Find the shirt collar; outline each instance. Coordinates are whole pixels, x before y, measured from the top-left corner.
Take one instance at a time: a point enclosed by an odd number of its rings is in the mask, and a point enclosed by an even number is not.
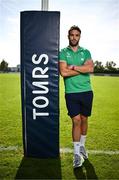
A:
[[[79,46],[78,47],[78,48],[76,52],[84,51],[83,50],[83,48]],[[67,49],[71,50],[72,51],[73,51],[70,46],[67,46]]]

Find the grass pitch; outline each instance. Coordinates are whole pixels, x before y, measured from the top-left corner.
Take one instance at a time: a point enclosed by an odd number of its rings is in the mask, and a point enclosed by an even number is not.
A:
[[[25,158],[23,157],[22,142],[22,130],[20,94],[20,78],[19,74],[0,74],[0,179],[66,179],[119,179],[119,154],[89,154],[89,160],[85,162],[83,167],[74,171],[72,167],[72,153],[61,153],[60,158],[58,159],[45,159]],[[113,151],[111,152],[119,151],[119,98],[118,94],[119,86],[119,77],[106,77],[92,76],[91,79],[94,92],[94,98],[92,115],[89,119],[89,126],[88,135],[86,143],[87,150],[94,150],[98,151],[101,150],[105,152],[108,151]],[[71,127],[71,121],[67,114],[64,97],[64,90],[63,81],[61,77],[60,82],[60,148],[72,148]]]

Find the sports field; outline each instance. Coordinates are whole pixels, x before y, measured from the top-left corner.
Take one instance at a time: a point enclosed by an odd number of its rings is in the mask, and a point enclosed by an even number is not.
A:
[[[83,167],[74,171],[72,167],[72,148],[73,150],[71,135],[71,121],[67,114],[64,97],[64,89],[62,77],[60,80],[60,141],[61,153],[59,159],[45,159],[25,158],[23,157],[22,142],[22,125],[21,116],[20,93],[20,74],[0,74],[0,179],[65,179],[69,180],[70,179],[119,179],[119,94],[119,77],[106,77],[92,76],[91,79],[93,87],[94,92],[94,96],[93,109],[92,115],[89,119],[89,128],[86,146],[88,150],[89,154],[89,159],[84,163]]]

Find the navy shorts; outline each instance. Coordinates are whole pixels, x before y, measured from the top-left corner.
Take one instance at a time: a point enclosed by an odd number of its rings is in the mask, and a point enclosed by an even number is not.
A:
[[[91,115],[92,106],[93,98],[93,92],[91,91],[86,91],[88,92],[74,93],[69,93],[65,94],[66,104],[68,110],[68,114],[71,118],[74,117],[79,114],[86,116],[86,117]]]

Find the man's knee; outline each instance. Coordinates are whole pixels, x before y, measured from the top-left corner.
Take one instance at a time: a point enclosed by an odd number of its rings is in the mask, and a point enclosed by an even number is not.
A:
[[[83,115],[80,115],[81,121],[86,122],[88,119],[88,117]]]
[[[80,115],[78,115],[72,118],[72,120],[74,125],[76,126],[81,124],[81,119]]]

